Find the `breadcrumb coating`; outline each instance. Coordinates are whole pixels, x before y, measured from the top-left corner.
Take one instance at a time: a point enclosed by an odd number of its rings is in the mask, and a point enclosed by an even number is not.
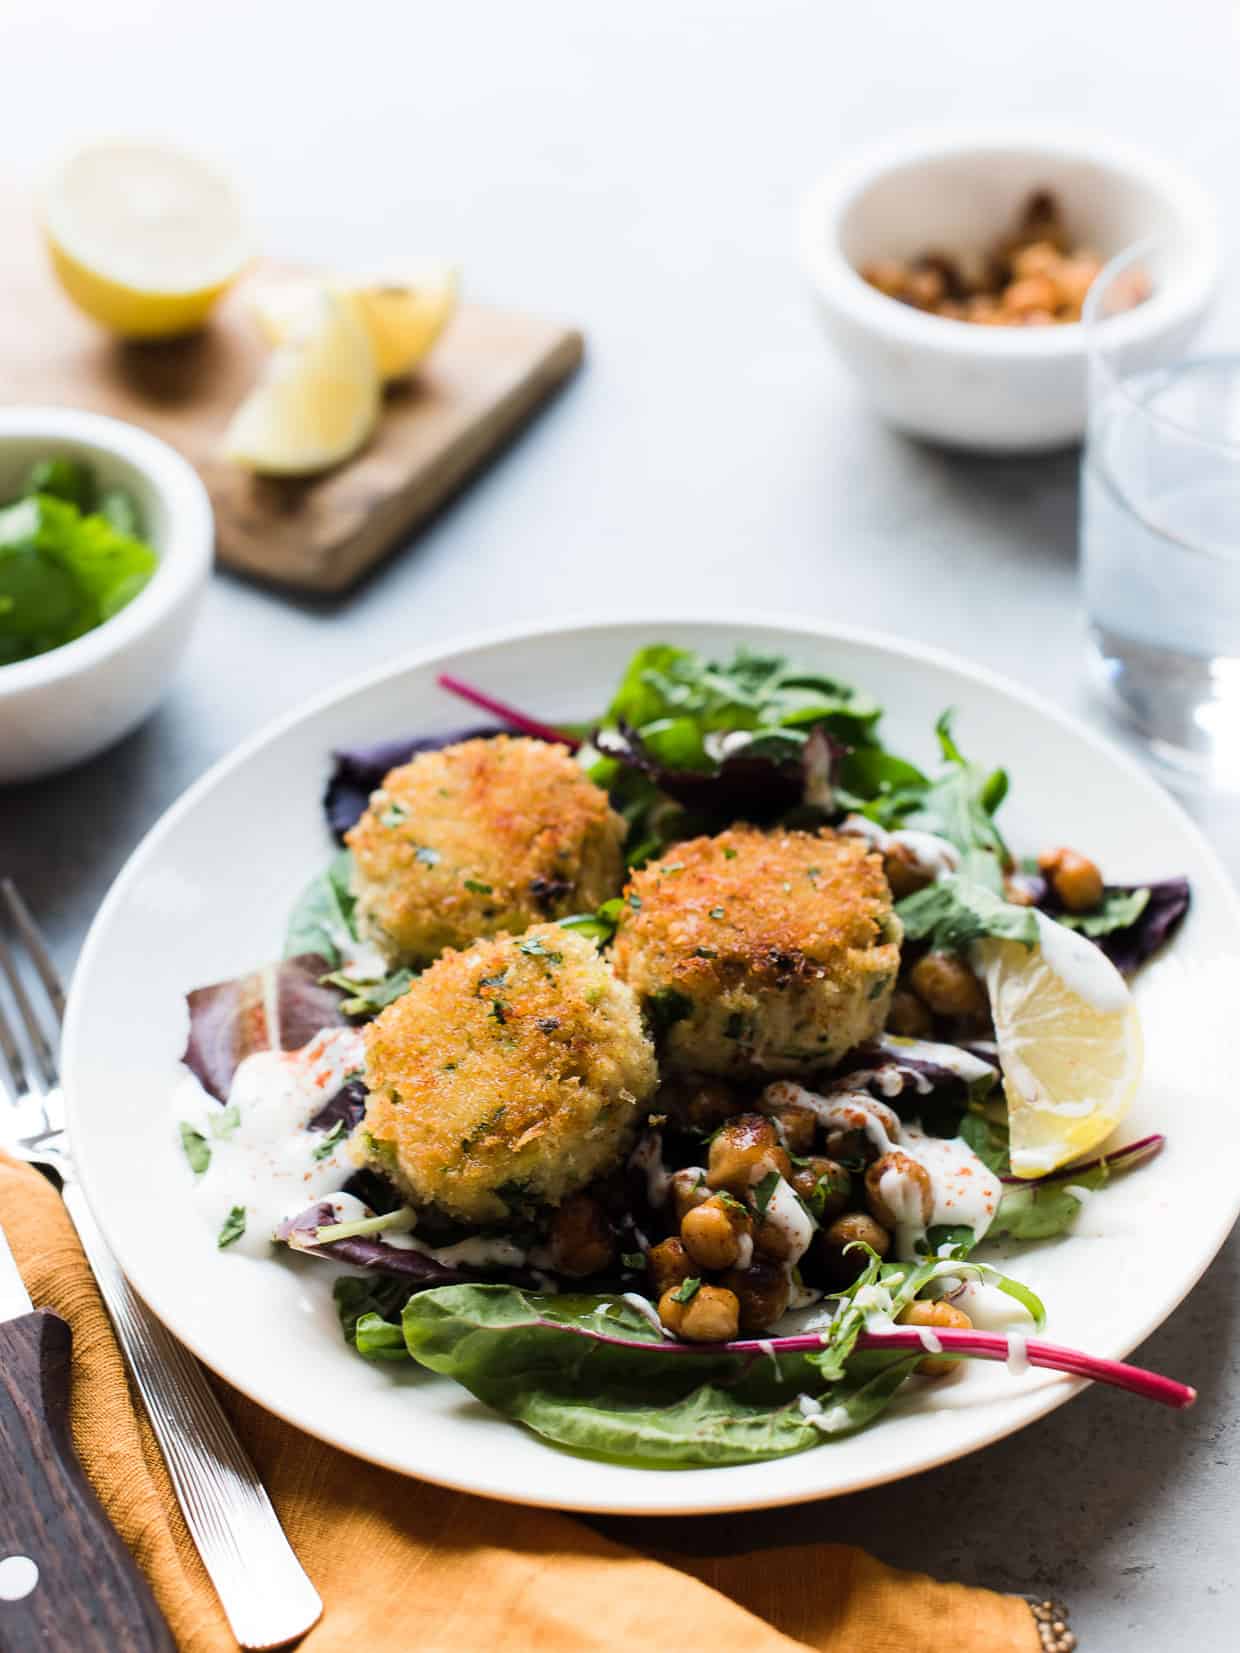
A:
[[[358,1138],[364,1152],[417,1204],[434,1204],[466,1223],[500,1223],[524,1202],[555,1204],[616,1166],[631,1144],[658,1082],[654,1052],[635,997],[588,939],[546,923],[517,936],[480,941],[464,951],[446,953],[366,1028],[367,1107]]]
[[[624,821],[563,747],[533,739],[498,736],[467,741],[419,756],[389,773],[346,840],[354,855],[357,926],[391,963],[426,964],[447,947],[461,947],[480,937],[523,930],[528,924],[592,909],[616,894],[621,882]]]
[[[741,825],[722,834],[685,841],[631,876],[612,955],[617,973],[633,987],[661,1036],[661,1060],[668,1070],[714,1073],[795,1073],[833,1065],[850,1049],[881,1031],[898,970],[900,932],[880,858],[860,840],[828,831],[759,830]]]

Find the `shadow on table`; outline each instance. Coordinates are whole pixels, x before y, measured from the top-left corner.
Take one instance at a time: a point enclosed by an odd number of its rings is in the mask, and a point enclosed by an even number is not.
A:
[[[1068,1599],[1094,1589],[1129,1593],[1174,1541],[1169,1526],[1182,1531],[1175,1505],[1176,1489],[1191,1503],[1195,1476],[1205,1476],[1219,1461],[1218,1440],[1230,1426],[1236,1397],[1225,1390],[1232,1362],[1230,1346],[1240,1295],[1240,1240],[1233,1237],[1190,1297],[1169,1322],[1134,1353],[1133,1361],[1195,1384],[1201,1397],[1195,1409],[1181,1415],[1113,1390],[1092,1387],[1050,1416],[978,1453],[910,1479],[842,1498],[782,1509],[694,1518],[605,1518],[591,1523],[619,1542],[676,1554],[724,1556],[766,1547],[825,1542],[856,1544],[894,1565],[957,1581],[1013,1591],[1055,1594]],[[1140,1523],[1149,1557],[1132,1553],[1132,1529]]]
[[[1023,559],[1034,548],[1068,565],[1076,564],[1080,483],[1080,452],[1075,448],[1039,456],[990,456],[961,453],[901,437],[911,464],[934,477],[938,499],[948,510],[947,521],[966,514],[993,533],[997,545],[1009,544]]]

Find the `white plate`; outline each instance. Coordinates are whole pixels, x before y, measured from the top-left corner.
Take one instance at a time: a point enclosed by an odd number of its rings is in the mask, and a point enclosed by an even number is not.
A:
[[[934,716],[951,704],[966,753],[1010,768],[1014,785],[1002,818],[1010,840],[1022,851],[1064,842],[1095,855],[1115,882],[1187,873],[1193,884],[1194,910],[1172,947],[1138,982],[1148,1053],[1146,1085],[1122,1136],[1165,1130],[1170,1144],[1155,1165],[1118,1182],[1088,1204],[1071,1239],[1026,1249],[1016,1268],[1049,1304],[1053,1338],[1113,1358],[1123,1357],[1178,1305],[1221,1245],[1236,1215],[1240,1123],[1229,1033],[1240,944],[1240,910],[1227,877],[1195,828],[1147,774],[1097,737],[1016,688],[928,650],[857,632],[736,619],[584,625],[485,640],[381,670],[262,734],[215,768],[167,813],[134,854],[98,915],[77,970],[66,1026],[65,1059],[73,1136],[86,1192],[125,1273],[167,1325],[221,1376],[276,1414],[341,1448],[408,1474],[507,1500],[604,1512],[698,1512],[779,1504],[842,1493],[944,1463],[1029,1423],[1076,1393],[1080,1383],[1042,1372],[1013,1379],[1002,1366],[977,1363],[947,1385],[923,1385],[868,1432],[758,1466],[676,1471],[640,1470],[574,1458],[490,1413],[448,1379],[365,1364],[342,1344],[321,1265],[307,1259],[266,1262],[218,1251],[187,1200],[187,1173],[170,1125],[169,1100],[186,1031],[183,991],[242,972],[279,952],[288,907],[331,850],[318,804],[332,746],[467,725],[475,714],[434,686],[443,667],[547,718],[585,719],[601,710],[633,649],[657,638],[724,653],[737,641],[788,652],[871,692],[887,707],[885,733],[893,748],[932,763]],[[1144,1404],[1117,1392],[1115,1407]]]

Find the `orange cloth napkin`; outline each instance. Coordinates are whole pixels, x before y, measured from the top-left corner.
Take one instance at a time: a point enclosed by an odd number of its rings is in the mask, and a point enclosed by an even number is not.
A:
[[[299,1644],[304,1653],[384,1653],[416,1647],[420,1653],[505,1653],[707,1649],[714,1653],[783,1653],[806,1648],[847,1653],[1039,1653],[1040,1639],[1023,1600],[900,1572],[847,1545],[811,1545],[717,1560],[655,1557],[610,1541],[575,1519],[549,1511],[508,1506],[399,1477],[323,1446],[220,1384],[222,1401],[265,1482],[292,1543],[326,1605],[321,1621]],[[178,1645],[189,1653],[230,1653],[235,1644],[185,1529],[145,1415],[134,1405],[111,1328],[60,1198],[41,1176],[0,1156],[0,1218],[36,1306],[53,1309],[70,1322],[74,1341],[73,1430],[79,1456],[112,1520],[145,1569]]]

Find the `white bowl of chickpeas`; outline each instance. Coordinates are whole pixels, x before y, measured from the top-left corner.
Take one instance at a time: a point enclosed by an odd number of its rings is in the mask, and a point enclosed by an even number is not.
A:
[[[1049,451],[1080,440],[1087,416],[1087,340],[1080,309],[1089,285],[1104,263],[1136,243],[1155,237],[1172,252],[1160,261],[1158,278],[1136,274],[1127,314],[1101,325],[1123,325],[1135,366],[1154,367],[1180,354],[1205,315],[1217,282],[1219,259],[1214,209],[1200,186],[1159,159],[1102,138],[1054,133],[1047,129],[997,127],[905,133],[854,156],[818,183],[804,203],[802,254],[828,334],[881,416],[908,434],[949,446],[991,452]]]

